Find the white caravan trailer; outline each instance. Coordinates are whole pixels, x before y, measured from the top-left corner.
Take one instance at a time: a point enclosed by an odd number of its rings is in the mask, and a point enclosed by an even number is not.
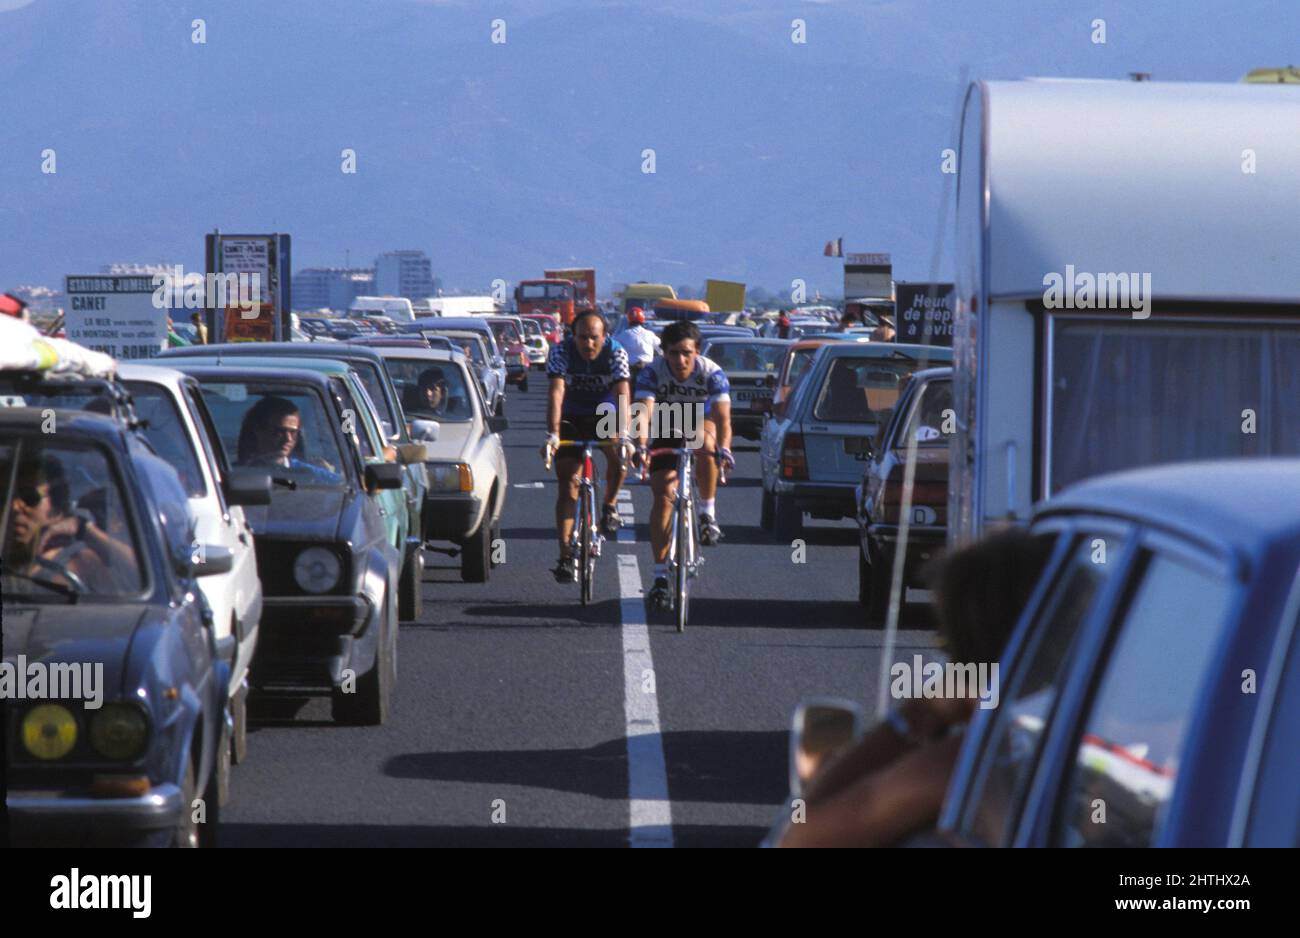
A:
[[[975,83],[967,91],[961,126],[956,223],[957,304],[954,341],[956,444],[950,447],[949,542],[964,543],[988,525],[1027,517],[1031,505],[1079,479],[1128,467],[1203,458],[1300,454],[1300,86],[1049,80]]]
[[[498,311],[493,297],[489,295],[483,296],[457,296],[429,297],[416,302],[415,309],[416,315],[422,318],[429,316],[454,317],[459,316],[482,316],[495,315]]]
[[[383,316],[398,322],[406,323],[415,321],[415,314],[410,299],[391,296],[376,297],[370,296],[358,296],[353,301],[349,309],[349,317],[358,316]]]

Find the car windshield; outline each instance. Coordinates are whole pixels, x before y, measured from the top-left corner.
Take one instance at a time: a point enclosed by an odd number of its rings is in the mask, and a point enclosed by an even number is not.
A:
[[[231,465],[272,469],[272,478],[290,481],[299,486],[334,488],[346,484],[346,472],[333,425],[335,418],[316,391],[284,382],[267,382],[205,377],[200,379],[203,395],[220,434],[222,446]]]
[[[76,601],[82,598],[112,598],[139,594],[145,583],[143,552],[129,519],[126,494],[109,458],[101,449],[50,435],[49,439],[26,438],[0,446],[0,481],[9,497],[4,506],[3,562],[0,585],[6,603],[18,596],[25,601]]]
[[[831,422],[878,423],[886,412],[895,406],[905,377],[917,369],[917,362],[877,358],[855,358],[841,357],[833,360],[820,389],[814,411],[814,418]]]
[[[119,407],[104,387],[92,382],[70,381],[47,381],[33,382],[21,380],[12,375],[0,375],[0,406],[44,408],[58,408],[72,410],[87,410],[111,416],[118,414]]]
[[[389,401],[385,394],[378,363],[370,361],[350,361],[349,363],[359,376],[380,418],[386,439],[394,433],[398,422],[396,416],[392,413]]]
[[[542,331],[540,326],[535,320],[522,320],[524,332],[529,338],[542,337]]]
[[[455,346],[467,354],[476,364],[481,365],[486,364],[486,356],[484,343],[477,337],[467,334],[448,334],[448,338],[453,342]]]
[[[943,447],[947,445],[948,437],[944,430],[948,418],[953,414],[952,387],[950,381],[935,381],[923,389],[919,405],[913,409],[911,421],[907,433],[915,437],[918,445]],[[896,440],[895,445],[902,447],[907,445],[909,435],[905,435]]]
[[[570,298],[573,294],[573,288],[571,284],[522,284],[521,289],[521,298],[529,300],[552,299],[563,299]]]
[[[794,350],[792,354],[791,366],[786,383],[792,385],[802,376],[816,351],[816,347],[807,347]]]
[[[499,344],[503,346],[523,342],[519,331],[513,322],[501,321],[492,321],[490,324]]]
[[[705,355],[726,372],[762,372],[775,373],[785,352],[785,346],[754,343],[724,342],[711,345]]]
[[[426,418],[441,421],[463,422],[472,419],[473,413],[470,396],[461,367],[455,363],[416,358],[387,358],[386,363],[390,375],[399,393],[405,414],[409,417]]]
[[[173,397],[164,387],[149,382],[129,381],[125,384],[130,389],[137,416],[145,422],[144,431],[155,452],[175,469],[189,498],[206,496],[206,487],[192,439],[183,422]]]

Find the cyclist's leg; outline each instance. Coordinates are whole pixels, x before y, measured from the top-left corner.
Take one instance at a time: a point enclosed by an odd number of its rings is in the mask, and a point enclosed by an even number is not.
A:
[[[558,490],[555,508],[556,527],[561,556],[566,555],[569,551],[569,541],[574,529],[574,519],[579,487],[580,458],[575,458],[567,455],[562,457],[557,456],[554,463]]]
[[[670,539],[670,524],[677,486],[677,473],[675,468],[652,471],[651,476],[652,504],[649,526],[652,551],[656,565],[666,564]]]
[[[715,498],[718,486],[719,468],[714,454],[717,452],[717,425],[710,419],[706,418],[702,423],[702,444],[695,454],[697,497],[702,501],[712,502]]]
[[[603,501],[605,507],[615,507],[618,493],[626,477],[626,473],[623,467],[619,446],[603,446],[602,449],[606,463],[605,491]]]

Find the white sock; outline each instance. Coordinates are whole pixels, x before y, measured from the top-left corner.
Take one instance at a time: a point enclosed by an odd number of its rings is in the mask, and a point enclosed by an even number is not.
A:
[[[656,563],[654,567],[654,577],[656,580],[661,579],[667,579],[667,564],[666,563]]]
[[[700,499],[699,504],[701,514],[708,515],[716,518],[715,513],[715,499]]]

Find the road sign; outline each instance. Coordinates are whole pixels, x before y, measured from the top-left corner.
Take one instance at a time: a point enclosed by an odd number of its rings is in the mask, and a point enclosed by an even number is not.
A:
[[[76,343],[119,359],[141,359],[156,356],[166,344],[168,309],[154,304],[156,288],[152,275],[66,275],[65,292],[69,302],[64,323],[66,338]]]
[[[938,345],[951,347],[953,340],[953,309],[954,285],[946,283],[898,283],[896,287],[896,340],[901,343],[909,343]]]

